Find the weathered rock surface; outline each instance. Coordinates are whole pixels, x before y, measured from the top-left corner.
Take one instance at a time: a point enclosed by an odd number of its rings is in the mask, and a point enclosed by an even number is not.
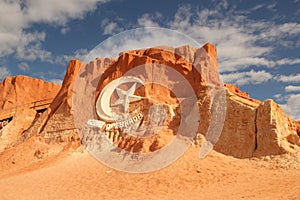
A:
[[[75,78],[79,80],[76,87],[81,86],[75,90],[83,95],[92,95],[93,102],[81,102],[77,98],[75,104],[85,103],[90,105],[89,109],[93,109],[93,105],[102,89],[113,80],[125,75],[134,75],[141,70],[148,76],[146,80],[159,83],[176,83],[178,76],[169,76],[168,71],[161,67],[153,67],[156,65],[167,66],[173,69],[190,84],[198,99],[199,111],[201,122],[198,128],[198,134],[206,135],[211,119],[211,105],[210,94],[207,88],[211,85],[223,86],[220,82],[217,63],[216,48],[210,43],[199,49],[187,46],[177,48],[167,47],[159,47],[142,50],[133,50],[122,52],[118,59],[100,58],[86,64],[79,61],[74,60],[69,63],[64,82],[58,94],[49,108],[28,128],[28,124],[23,124],[26,130],[22,135],[22,139],[18,142],[23,142],[34,136],[47,144],[60,143],[66,146],[71,143],[79,145],[76,128],[74,122],[74,86]],[[215,150],[225,154],[240,158],[248,158],[254,156],[261,156],[288,153],[299,152],[300,122],[293,121],[290,117],[286,115],[276,103],[270,100],[262,102],[254,99],[234,85],[224,84],[227,89],[226,100],[227,110],[223,130],[218,142],[215,146]],[[154,151],[166,145],[174,135],[176,131],[175,127],[179,124],[178,118],[174,121],[168,121],[170,127],[164,130],[159,134],[149,139],[136,139],[114,132],[106,132],[107,137],[119,147],[134,152],[143,152]],[[150,100],[144,104],[156,102],[164,102],[164,105],[170,105],[175,114],[179,109],[178,102],[170,90],[154,84],[149,84],[143,89],[139,89],[136,94],[143,94]],[[16,97],[12,94],[4,96],[4,100],[0,101],[0,106],[5,107],[23,102],[22,98],[29,99],[23,95]],[[180,95],[176,98],[185,99],[189,94],[185,83],[176,88]],[[3,103],[11,98],[18,99],[11,103]],[[3,90],[8,91],[10,87],[3,83]],[[84,119],[86,113],[83,109],[80,113]],[[95,78],[94,74],[102,74],[101,78]],[[97,88],[96,92],[91,90],[91,85]],[[43,94],[39,94],[38,98],[44,98]],[[138,70],[137,66],[145,66]],[[16,131],[17,136],[22,131]],[[13,82],[9,78],[6,82]],[[86,80],[90,85],[84,84]],[[29,89],[22,89],[29,92]],[[50,97],[45,94],[45,98]],[[39,155],[44,153],[39,151]]]
[[[260,101],[251,98],[248,93],[242,91],[236,86],[229,84],[224,84],[228,90],[226,99],[227,103],[227,113],[221,137],[215,147],[216,150],[225,154],[241,158],[265,155],[291,152],[290,142],[297,143],[292,147],[296,149],[298,139],[296,130],[296,123],[290,120],[291,131],[296,134],[293,134],[284,140],[277,142],[275,139],[280,131],[277,131],[275,135],[265,133],[273,129],[279,129],[284,126],[285,122],[279,125],[281,127],[265,128],[259,125],[265,120],[263,119],[264,113],[259,112],[261,103]],[[175,69],[189,81],[196,93],[198,98],[198,103],[201,108],[200,113],[202,121],[198,129],[199,133],[205,135],[209,126],[211,114],[211,105],[206,88],[208,84],[219,84],[218,68],[216,64],[207,64],[207,59],[201,54],[201,50],[186,46],[175,48],[168,47],[152,48],[145,50],[135,50],[124,52],[120,55],[119,59],[111,65],[101,78],[99,82],[99,91],[109,82],[126,74],[135,67],[149,63],[158,64],[162,63]],[[163,82],[173,82],[162,68],[155,68],[150,66],[145,66],[145,71],[152,75],[151,81],[162,83]],[[153,91],[151,98],[158,99],[164,99],[165,101],[172,102],[172,94],[168,91],[153,85]],[[209,44],[204,46],[213,62],[217,63],[216,54],[216,48]],[[138,144],[142,148],[141,142],[153,144],[156,142],[138,141],[128,141],[130,148],[134,148],[134,143]],[[261,133],[267,134],[268,138],[271,142],[265,144],[260,136]],[[154,141],[158,141],[156,147],[158,148],[165,145],[161,136]],[[204,65],[196,66],[196,59],[203,60]],[[280,146],[284,146],[282,151],[274,150]],[[262,150],[266,154],[258,153],[265,146],[266,149]],[[288,117],[282,111],[282,117]],[[113,136],[109,133],[110,138],[119,138]],[[185,58],[180,58],[181,54]],[[283,137],[287,137],[287,135],[283,134]],[[279,116],[275,121],[280,119]],[[201,76],[198,74],[200,70]],[[270,110],[265,112],[270,113]],[[287,143],[283,144],[285,140]]]
[[[8,109],[17,106],[23,105],[29,103],[46,99],[51,99],[55,97],[60,89],[59,85],[49,82],[47,82],[37,79],[21,75],[13,77],[7,77],[0,85],[0,111],[4,109]]]
[[[145,93],[146,98],[151,102],[155,102],[164,105],[172,105],[173,112],[179,109],[176,99],[177,98],[187,101],[190,97],[192,91],[198,100],[198,104],[202,107],[199,111],[200,116],[204,119],[200,124],[199,129],[205,134],[209,126],[210,106],[209,92],[206,86],[215,84],[221,86],[216,61],[216,49],[212,44],[207,44],[202,48],[197,49],[188,46],[184,46],[176,48],[168,47],[158,47],[142,50],[132,50],[121,53],[118,59],[112,63],[110,67],[104,72],[100,79],[96,95],[98,97],[101,90],[110,82],[125,75],[128,76],[136,76],[142,78],[145,82],[156,83],[145,86],[141,93]],[[154,151],[164,146],[170,142],[170,138],[176,134],[176,127],[179,123],[178,119],[167,123],[174,124],[168,128],[164,129],[161,133],[146,139],[136,139],[133,137],[128,137],[121,135],[120,137],[112,135],[112,133],[108,132],[109,138],[113,138],[113,142],[120,148],[136,152],[142,151],[143,152]],[[147,115],[147,109],[142,105],[140,105],[143,114]],[[176,98],[173,96],[176,90]],[[178,81],[180,80],[186,80],[186,82]],[[194,105],[194,101],[190,106]],[[206,52],[211,52],[211,55]],[[188,90],[190,86],[192,89]],[[150,130],[146,130],[148,133]]]
[[[272,100],[266,100],[261,104],[257,110],[257,148],[254,155],[257,156],[276,155],[278,154],[300,152],[300,138],[298,132],[297,122],[296,122],[283,112],[282,108]]]
[[[228,90],[231,94],[230,95],[231,99],[235,99],[234,100],[242,103],[247,105],[251,107],[255,107],[255,108],[259,106],[261,102],[258,100],[251,98],[247,92],[245,92],[241,91],[239,87],[232,84],[224,84],[224,85]]]
[[[23,136],[22,140],[24,140],[35,135],[42,135],[46,143],[50,143],[51,141],[58,142],[73,141],[77,138],[75,130],[72,116],[71,112],[72,102],[72,91],[75,79],[79,70],[83,63],[79,61],[73,60],[69,63],[66,73],[62,86],[49,108],[41,115],[31,128],[27,130]]]
[[[0,92],[1,96],[0,101],[0,115],[1,119],[0,138],[0,152],[7,148],[15,145],[18,141],[22,134],[28,130],[38,118],[40,114],[37,111],[37,109],[45,109],[57,94],[60,88],[60,85],[25,76],[20,75],[20,76],[11,77],[7,77],[0,85]]]
[[[11,146],[15,145],[15,144],[23,133],[24,132],[29,129],[33,122],[38,116],[37,112],[33,109],[24,109],[22,110],[18,110],[15,115],[11,122],[10,122],[0,130],[0,153],[7,148],[11,147]]]
[[[226,118],[221,136],[214,149],[225,154],[240,158],[248,158],[254,156],[259,157],[269,155],[274,155],[299,152],[300,143],[299,130],[299,122],[293,120],[290,116],[286,115],[279,105],[272,100],[267,100],[261,103],[259,101],[251,99],[248,95],[239,91],[236,86],[233,86],[235,94],[231,92],[232,85],[228,88],[227,105],[227,114]]]
[[[232,94],[228,93],[226,101],[227,105],[227,110],[226,117],[223,128],[222,133],[217,143],[214,148],[218,151],[223,153],[227,155],[231,155],[239,158],[252,157],[254,151],[256,147],[256,109],[248,105],[248,101],[246,98],[244,104],[240,98],[238,101],[234,98],[232,98]]]

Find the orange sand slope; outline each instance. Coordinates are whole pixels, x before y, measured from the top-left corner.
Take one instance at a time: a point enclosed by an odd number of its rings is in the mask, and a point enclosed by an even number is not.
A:
[[[300,172],[299,157],[286,155],[278,157],[259,159],[237,159],[213,152],[208,157],[203,160],[198,159],[199,148],[191,147],[185,155],[172,165],[157,172],[145,174],[129,174],[113,170],[101,164],[85,152],[63,153],[58,156],[43,160],[37,163],[22,169],[14,170],[12,168],[0,171],[0,199],[113,199],[299,199],[300,193]],[[10,165],[17,169],[17,163]]]
[[[0,200],[7,199],[118,199],[215,199],[300,199],[300,122],[294,121],[272,100],[259,101],[250,98],[247,93],[240,91],[238,87],[226,84],[226,116],[221,136],[214,148],[217,152],[213,152],[206,158],[201,161],[198,157],[200,147],[211,123],[212,105],[207,89],[210,83],[218,82],[219,77],[215,46],[208,44],[199,49],[186,46],[175,48],[170,52],[152,48],[144,50],[135,50],[122,53],[119,58],[109,59],[101,58],[84,65],[79,61],[70,61],[62,87],[23,76],[8,78],[0,85],[0,110],[11,109],[47,98],[55,98],[48,109],[42,111],[31,109],[17,110],[1,123],[0,140]],[[83,114],[74,112],[83,109],[78,102],[86,104],[82,96],[89,96],[95,90],[99,92],[110,82],[126,74],[128,70],[140,65],[167,63],[189,81],[198,96],[199,112],[201,120],[196,137],[192,140],[197,147],[193,146],[179,160],[168,167],[152,173],[142,174],[130,174],[113,170],[101,164],[82,149],[74,117]],[[117,147],[134,152],[147,149],[153,152],[169,142],[169,134],[155,136],[152,141],[138,141],[131,137],[125,138],[116,131],[104,132]],[[161,87],[151,87],[146,96],[149,101],[141,101],[138,105],[146,111],[149,102],[172,102],[174,112],[178,107],[173,99],[173,93]],[[93,82],[95,77],[84,77],[79,84],[80,92],[74,91],[75,78],[80,74],[98,74],[104,71],[96,89],[80,85],[88,81]],[[188,59],[195,62],[201,59],[203,70],[207,72],[206,76],[199,75],[189,61],[184,61],[173,52],[187,53]],[[153,77],[158,77],[162,80],[169,80],[167,71],[161,71],[159,67],[145,70],[151,72]],[[92,112],[84,111],[88,113],[94,113],[93,107],[87,107]],[[35,90],[42,91],[36,95]],[[163,133],[171,133],[172,129]],[[177,124],[176,120],[171,124]]]

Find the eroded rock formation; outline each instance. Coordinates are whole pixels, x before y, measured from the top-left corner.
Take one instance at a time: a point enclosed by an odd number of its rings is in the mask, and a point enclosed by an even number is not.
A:
[[[172,68],[188,81],[198,98],[199,112],[201,122],[198,128],[198,134],[205,136],[209,127],[211,118],[211,102],[207,88],[212,84],[223,87],[220,82],[217,63],[216,48],[210,43],[199,49],[187,46],[177,48],[165,47],[159,47],[142,50],[132,50],[121,53],[119,57],[114,59],[106,58],[97,59],[86,64],[73,59],[69,64],[63,84],[49,109],[31,123],[24,124],[24,132],[16,131],[15,135],[21,136],[20,143],[34,137],[46,144],[60,143],[66,146],[71,143],[75,143],[75,147],[79,145],[79,141],[74,121],[74,108],[73,104],[74,88],[74,82],[76,78],[85,77],[91,77],[91,80],[81,80],[90,82],[97,90],[92,102],[85,102],[93,106],[100,91],[111,81],[125,75],[130,75],[131,70],[139,66],[144,66],[143,70],[152,76],[148,80],[159,82],[176,82],[176,77],[170,77],[165,69],[152,67],[156,65],[163,65]],[[272,100],[267,100],[263,102],[254,99],[234,85],[225,84],[226,92],[226,117],[221,135],[214,149],[225,154],[240,158],[248,158],[254,156],[299,152],[300,123],[293,120],[283,112],[281,108]],[[141,152],[155,151],[168,143],[176,131],[173,126],[178,125],[179,121],[173,121],[171,126],[155,137],[147,140],[137,140],[131,137],[127,137],[117,132],[106,132],[107,137],[119,147],[130,151]],[[1,84],[0,92],[13,90],[13,92],[3,96],[0,100],[0,108],[5,108],[34,99],[49,98],[59,86],[52,85],[41,87],[45,91],[50,91],[46,94],[33,92],[29,89],[34,87],[31,83],[23,82],[26,87],[18,84],[14,87],[7,84],[15,81],[8,79]],[[150,100],[145,103],[158,102],[164,102],[170,105],[172,112],[177,113],[179,109],[174,94],[165,88],[151,83],[143,89],[139,89],[136,94],[143,94]],[[183,86],[177,88],[181,95],[177,98],[185,98],[189,95]],[[92,93],[91,88],[87,87],[80,90],[84,96]],[[97,74],[102,73],[101,79],[93,79],[93,76],[86,76],[86,74]],[[26,92],[16,96],[21,89]],[[43,85],[40,81],[33,85]],[[84,109],[81,114],[85,116]]]
[[[7,77],[0,85],[0,121],[1,125],[0,132],[0,153],[5,149],[15,145],[19,139],[33,124],[35,120],[37,120],[40,115],[39,112],[44,111],[53,100],[57,93],[61,89],[59,85],[52,83],[25,76],[20,75],[15,77]]]
[[[55,97],[60,88],[60,86],[56,84],[25,76],[20,75],[13,77],[7,77],[0,85],[0,110],[12,108],[16,106],[20,106],[29,103],[46,99],[51,99]]]

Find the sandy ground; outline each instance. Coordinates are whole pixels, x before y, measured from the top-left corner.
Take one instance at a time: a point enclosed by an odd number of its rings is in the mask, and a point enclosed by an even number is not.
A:
[[[0,174],[0,199],[116,199],[130,200],[139,199],[257,199],[300,199],[300,178],[299,157],[284,156],[282,157],[259,159],[245,159],[241,160],[230,157],[214,152],[203,160],[198,159],[197,155],[200,150],[192,146],[189,151],[175,163],[168,167],[153,173],[139,174],[130,174],[113,170],[101,164],[92,157],[87,152],[68,152],[62,153],[58,156],[46,159],[22,168],[18,167],[18,163],[8,164],[12,167],[2,167]]]

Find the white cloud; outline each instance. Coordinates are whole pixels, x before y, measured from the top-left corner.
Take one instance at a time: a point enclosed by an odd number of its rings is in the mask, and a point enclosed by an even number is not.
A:
[[[89,52],[87,49],[80,49],[76,50],[74,54],[70,55],[64,55],[58,56],[51,62],[60,64],[68,62],[73,59],[75,59],[83,61],[85,57],[86,57]]]
[[[296,41],[300,40],[300,23],[292,23],[276,24],[272,22],[263,20],[259,20],[253,21],[246,17],[249,11],[241,12],[236,12],[235,7],[224,12],[224,8],[228,8],[227,1],[223,1],[214,6],[214,9],[204,9],[198,10],[190,5],[185,5],[180,7],[172,19],[168,22],[163,24],[159,24],[161,17],[157,19],[154,14],[145,14],[137,20],[137,24],[142,27],[144,23],[151,26],[160,26],[177,30],[192,37],[202,44],[209,42],[214,44],[218,47],[219,71],[226,72],[235,71],[248,68],[252,65],[268,67],[281,66],[299,64],[300,59],[284,58],[276,60],[270,57],[277,46],[292,48],[298,46]],[[269,4],[262,4],[253,8],[254,10],[264,8],[269,10],[274,8],[275,4],[269,7]]]
[[[11,75],[11,73],[7,67],[0,67],[0,80],[2,80],[6,77]]]
[[[300,74],[294,74],[292,75],[280,75],[275,78],[276,79],[279,81],[283,82],[296,83],[300,83]]]
[[[113,34],[115,31],[117,27],[117,23],[113,22],[108,23],[107,25],[105,25],[104,29],[103,34]]]
[[[59,79],[52,79],[49,81],[59,85],[62,85],[63,80]]]
[[[228,59],[220,60],[220,65],[226,66],[226,69],[221,68],[220,71],[223,72],[229,71],[233,71],[246,68],[249,66],[264,66],[270,68],[277,66],[286,66],[300,64],[300,59],[296,58],[285,58],[277,60],[269,60],[265,58],[261,57],[254,57],[248,56],[250,57],[243,57],[243,56],[240,58],[232,59]],[[230,58],[233,58],[233,54],[230,55],[230,50],[228,55],[226,55]]]
[[[40,37],[46,33],[33,32],[26,32],[33,24],[40,23],[44,23],[57,26],[63,26],[65,29],[62,33],[66,31],[67,26],[66,25],[69,20],[74,19],[83,18],[87,13],[92,11],[97,8],[98,3],[103,3],[109,0],[53,0],[50,1],[46,0],[28,0],[24,1],[18,0],[16,1],[6,0],[0,2],[0,57],[2,57],[13,53],[17,51],[17,57],[20,59],[46,59],[52,54],[43,49],[41,43],[45,39]],[[30,53],[25,53],[23,49],[28,49]]]
[[[57,71],[41,71],[32,73],[31,77],[35,77],[39,79],[51,82],[55,82],[59,83],[59,80],[64,76],[65,72],[56,70]]]
[[[65,27],[62,27],[60,32],[62,33],[60,34],[64,34],[63,35],[67,33],[71,30],[69,27],[63,26]]]
[[[276,94],[272,97],[275,97],[273,98],[279,101],[286,101],[285,96],[284,96],[280,93],[278,94]]]
[[[32,0],[27,0],[25,4],[25,8],[24,10],[26,14],[24,15],[28,21],[32,23],[36,22],[38,23],[42,22],[49,23],[55,23],[61,25],[67,23],[68,20],[73,19],[79,18],[83,18],[86,13],[91,11],[95,9],[98,2],[107,2],[103,0],[65,0],[50,0],[52,1],[44,0],[38,0],[40,1]]]
[[[159,13],[154,14],[156,15],[152,15],[145,13],[147,14],[145,14],[141,17],[137,19],[137,22],[139,26],[144,27],[160,27],[160,25],[156,22],[154,21],[159,21],[162,17],[163,16]]]
[[[300,86],[297,86],[289,85],[285,87],[285,91],[288,92],[300,92]]]
[[[192,46],[196,46],[200,47],[196,41],[189,37],[183,34],[173,30],[155,27],[149,27],[143,28],[133,29],[113,36],[101,43],[101,45],[92,50],[88,56],[85,60],[86,63],[98,57],[102,58],[106,57],[113,58],[117,57],[122,52],[127,51],[133,49],[143,49],[152,47],[157,46],[172,46],[176,47],[188,44]]]
[[[291,65],[300,64],[300,60],[299,58],[293,59],[289,58],[286,58],[282,59],[275,61],[274,65],[282,65],[280,66]]]
[[[270,2],[269,4],[269,1],[266,8],[274,12],[275,12],[278,10],[275,8],[277,4],[276,2],[272,3]]]
[[[290,41],[290,37],[299,37],[300,29],[300,23],[293,23],[275,24],[272,22],[261,20],[252,21],[242,12],[238,13],[233,9],[225,13],[223,10],[229,7],[227,1],[222,1],[213,7],[215,9],[200,9],[196,8],[191,5],[183,5],[178,9],[173,18],[169,19],[168,21],[164,21],[164,17],[159,13],[155,13],[151,14],[147,13],[137,19],[136,25],[140,27],[150,26],[151,27],[164,27],[179,31],[193,38],[202,45],[208,42],[215,44],[218,50],[219,72],[234,72],[247,69],[251,66],[266,67],[273,67],[300,64],[300,59],[296,58],[278,58],[274,59],[272,54],[275,49],[274,44],[280,45]],[[122,27],[123,23],[118,23],[117,21],[111,22],[106,18],[103,23],[104,33],[112,33],[113,29]],[[269,10],[274,8],[275,4],[269,7],[270,4],[262,4],[253,8],[254,10],[264,8]],[[159,41],[164,42],[164,35]],[[157,38],[153,37],[154,43]],[[293,42],[298,40],[293,40]]]
[[[0,57],[12,53],[17,46],[24,26],[24,20],[22,12],[20,6],[18,2],[6,1],[0,1],[0,8],[1,6],[0,13]]]
[[[288,99],[286,104],[281,105],[281,106],[287,114],[291,115],[294,119],[299,120],[300,120],[300,94],[292,94],[294,95],[290,95],[286,98]]]
[[[256,44],[257,38],[253,32],[254,23],[257,27],[260,25],[253,22],[250,23],[244,16],[232,15],[230,12],[225,16],[221,10],[210,10],[206,9],[199,11],[195,14],[193,14],[192,8],[189,6],[180,8],[176,14],[173,21],[170,22],[170,27],[183,32],[191,36],[203,44],[207,42],[215,44],[218,49],[218,55],[220,67],[220,71],[224,72],[227,71],[234,71],[248,67],[254,63],[260,65],[264,65],[269,62],[263,55],[271,51],[271,47],[260,46]]]
[[[273,40],[271,41],[278,40],[278,42],[282,42],[286,36],[297,36],[300,32],[300,24],[298,23],[285,23],[283,24],[276,25],[272,24],[269,24],[272,26],[266,27],[264,28],[269,30],[269,32],[268,33],[260,34],[265,38],[263,39]],[[282,44],[284,44],[283,42]]]
[[[152,14],[151,15],[147,13],[143,14],[142,17],[138,18],[137,20],[137,24],[133,26],[131,25],[133,24],[126,24],[124,19],[119,17],[116,18],[112,20],[107,18],[103,19],[101,22],[101,27],[103,30],[103,34],[108,35],[106,34],[111,35],[116,34],[129,29],[141,27],[160,27],[158,21],[161,21],[162,17],[162,14],[158,12]]]
[[[23,72],[30,70],[30,68],[28,64],[24,62],[22,62],[18,64],[18,68],[22,71],[25,71]]]
[[[42,61],[50,61],[51,59],[51,52],[47,51],[42,48],[42,43],[45,39],[46,35],[44,32],[35,32],[31,33],[23,33],[19,41],[18,45],[16,49],[16,56],[18,59],[27,60],[33,61],[38,59]]]
[[[119,23],[122,23],[123,25],[124,19],[122,18],[118,17],[114,19],[114,21],[109,20],[111,19],[106,18],[101,21],[101,27],[103,30],[103,34],[106,35],[111,35],[119,33],[125,30],[124,27],[120,26]]]
[[[265,4],[259,4],[255,6],[250,9],[248,9],[252,12],[260,9],[265,7]]]
[[[250,70],[252,71],[245,72],[241,72],[225,74],[222,74],[221,77],[224,83],[232,83],[240,86],[250,84],[260,84],[266,82],[272,78],[272,75],[269,73],[265,71],[258,71]]]

